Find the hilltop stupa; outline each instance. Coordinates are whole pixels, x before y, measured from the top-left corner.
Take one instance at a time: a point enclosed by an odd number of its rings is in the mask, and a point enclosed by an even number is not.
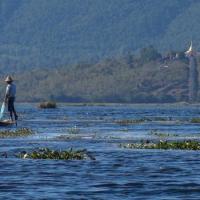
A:
[[[189,48],[185,53],[187,56],[192,56],[190,55],[194,56],[195,55],[195,51],[193,49],[193,45],[192,40]]]

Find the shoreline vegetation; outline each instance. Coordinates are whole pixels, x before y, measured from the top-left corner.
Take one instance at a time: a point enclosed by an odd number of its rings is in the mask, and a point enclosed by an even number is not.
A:
[[[23,3],[5,3],[2,9],[6,13],[11,13],[2,17],[2,32],[0,38],[2,38],[1,53],[1,81],[6,74],[12,74],[16,80],[17,90],[17,100],[22,101],[30,101],[39,102],[49,99],[56,101],[79,102],[92,102],[157,103],[188,101],[188,68],[189,62],[184,53],[189,46],[189,38],[185,35],[191,35],[190,31],[185,31],[188,25],[184,25],[183,31],[176,30],[179,23],[183,25],[182,21],[177,23],[174,28],[179,34],[169,34],[168,29],[172,33],[171,25],[174,25],[173,21],[177,18],[189,23],[189,18],[185,11],[194,3],[167,3],[163,1],[159,6],[154,2],[148,3],[145,8],[142,1],[136,4],[131,1],[124,3],[120,0],[114,0],[116,1],[100,3],[106,9],[96,9],[99,5],[92,4],[87,5],[92,8],[89,12],[84,12],[85,18],[76,9],[83,9],[84,2],[75,3],[69,2],[65,4],[74,7],[78,14],[77,18],[74,22],[74,14],[63,11],[69,6],[63,7],[52,2],[45,3],[43,7],[36,4]],[[197,27],[196,33],[193,39],[194,48],[198,48],[199,44],[198,33],[198,20],[194,20]],[[48,12],[52,9],[61,15],[60,17],[56,17]],[[0,87],[0,96],[3,100],[4,89],[3,83]],[[104,36],[99,30],[99,27],[104,27],[106,31]],[[198,67],[198,72],[200,67],[200,57],[196,54]],[[131,12],[127,15],[122,14],[128,7]],[[75,22],[75,26],[66,26],[66,22],[70,23]],[[19,12],[15,12],[14,5],[18,5]],[[30,8],[34,5],[36,10],[39,9],[37,13]],[[198,17],[198,12],[193,11],[194,17]],[[93,19],[103,19],[89,21],[89,15]],[[37,14],[40,20],[34,21]],[[111,5],[108,12],[107,4]],[[119,15],[115,16],[116,11],[119,11]],[[148,7],[150,12],[145,12]],[[49,35],[49,30],[54,31]],[[17,31],[16,26],[20,30],[25,31]],[[200,101],[200,94],[197,99]],[[164,16],[166,20],[161,20]],[[144,8],[141,14],[141,8]],[[28,6],[24,9],[25,4]],[[27,22],[32,19],[31,23]],[[158,42],[161,38],[162,42]],[[112,37],[108,36],[110,33]]]
[[[120,102],[116,103],[108,102],[73,102],[57,101],[53,101],[52,102],[57,104],[55,105],[74,106],[146,106],[156,106],[154,105],[163,106],[192,106],[200,106],[200,102],[192,103],[185,102],[179,101],[181,102],[163,103],[142,103],[144,102],[138,103],[132,103]],[[38,107],[43,103],[47,103],[44,101],[45,102],[35,101],[17,101],[16,104],[34,104],[38,106]]]
[[[16,82],[18,89],[18,101],[36,102],[40,102],[47,99],[57,102],[65,102],[78,103],[86,105],[96,104],[103,105],[110,103],[132,104],[133,103],[174,103],[179,102],[185,104],[188,102],[188,68],[189,62],[183,51],[171,51],[164,53],[159,52],[152,46],[142,48],[138,56],[133,53],[129,55],[118,56],[101,60],[95,63],[81,63],[53,68],[35,69],[33,71],[16,73],[14,76],[16,80],[21,80]],[[198,67],[200,64],[200,58],[197,58]],[[3,87],[0,87],[0,94],[3,93]],[[25,76],[27,80],[23,80]],[[23,91],[19,89],[23,87]],[[57,87],[61,85],[63,87]],[[199,96],[197,100],[200,100]],[[36,85],[39,87],[34,87]]]

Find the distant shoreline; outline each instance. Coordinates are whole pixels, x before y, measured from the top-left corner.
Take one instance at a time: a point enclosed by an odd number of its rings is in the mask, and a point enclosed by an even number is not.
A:
[[[73,106],[116,106],[114,105],[119,106],[138,106],[147,105],[151,106],[155,105],[172,106],[188,106],[186,105],[200,106],[200,102],[194,103],[183,102],[167,103],[103,103],[93,102],[95,103],[87,102],[81,103],[65,102],[57,102],[56,104],[60,105]],[[34,104],[38,105],[42,102],[16,102],[16,104]]]

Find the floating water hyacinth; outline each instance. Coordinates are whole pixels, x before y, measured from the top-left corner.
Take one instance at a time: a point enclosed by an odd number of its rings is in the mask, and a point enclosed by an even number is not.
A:
[[[4,138],[15,137],[24,137],[29,136],[35,134],[31,129],[25,128],[20,128],[22,129],[18,129],[14,131],[8,130],[0,131],[0,138]]]
[[[40,149],[32,151],[33,152],[28,152],[24,151],[19,154],[18,157],[24,159],[47,159],[64,160],[79,160],[88,159],[95,160],[95,158],[88,152],[85,149],[81,150],[72,150],[74,149],[66,150],[54,150],[47,148],[40,148]]]
[[[156,136],[159,137],[179,137],[179,135],[177,134],[169,133],[165,133],[152,130],[150,133],[150,135]]]
[[[122,126],[133,124],[143,123],[144,122],[148,120],[144,119],[124,119],[122,120],[117,120],[116,123]]]
[[[72,135],[60,135],[55,137],[56,140],[64,140],[62,141],[69,140],[73,140],[82,139],[84,138],[80,135],[74,135],[70,134]]]
[[[71,134],[75,135],[80,133],[80,129],[76,127],[78,126],[75,125],[74,127],[70,128],[69,128],[67,132],[69,133],[67,134]]]
[[[200,118],[192,118],[190,122],[193,123],[200,123]]]
[[[159,142],[154,142],[150,141],[146,140],[148,141],[144,141],[133,143],[126,143],[118,145],[122,148],[137,149],[163,149],[168,150],[166,149],[177,150],[200,150],[200,142],[196,141],[187,140],[185,141],[164,141],[160,140]]]

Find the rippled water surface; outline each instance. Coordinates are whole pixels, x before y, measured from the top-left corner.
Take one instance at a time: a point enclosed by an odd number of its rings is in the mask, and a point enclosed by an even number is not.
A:
[[[5,139],[0,139],[0,152],[8,152],[8,158],[0,157],[0,199],[110,199],[150,199],[154,200],[161,199],[200,199],[200,152],[196,151],[148,150],[141,150],[125,149],[119,148],[119,143],[124,142],[131,142],[136,140],[156,138],[151,133],[155,131],[163,133],[178,134],[179,138],[189,138],[193,137],[199,139],[200,135],[200,124],[194,124],[190,123],[190,119],[194,117],[200,117],[200,107],[197,105],[122,105],[98,106],[73,106],[59,105],[58,109],[39,110],[35,104],[19,104],[17,106],[20,116],[18,127],[27,127],[33,129],[37,134],[33,136],[25,138]],[[17,152],[24,150],[30,150],[39,147],[50,147],[56,149],[67,149],[71,148],[78,149],[87,149],[97,160],[68,161],[56,160],[28,160],[19,159],[14,156]],[[120,125],[116,123],[117,120],[128,119],[142,119],[147,118],[152,120],[140,124]],[[64,140],[60,140],[56,137],[61,135],[69,136],[70,139]],[[75,135],[70,132],[73,127],[78,131]],[[166,121],[159,121],[160,117],[168,120]],[[10,129],[15,129],[15,127],[10,127]]]

